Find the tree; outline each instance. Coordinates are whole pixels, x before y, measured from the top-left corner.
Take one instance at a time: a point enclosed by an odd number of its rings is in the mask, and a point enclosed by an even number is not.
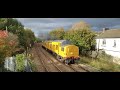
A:
[[[81,22],[78,24],[77,22],[77,26],[75,23],[75,25],[73,25],[72,29],[69,30],[65,33],[64,38],[65,39],[70,40],[73,44],[77,45],[80,49],[80,51],[87,50],[91,50],[92,46],[95,45],[95,38],[94,40],[95,36],[95,33],[91,30],[90,26],[86,23]],[[75,26],[76,25],[76,28]]]
[[[56,29],[51,31],[49,34],[50,35],[52,39],[57,40],[62,40],[64,36],[65,32],[63,28],[58,28]]]
[[[9,32],[12,32],[14,34],[18,34],[22,29],[23,31],[24,27],[18,20],[11,18],[0,18],[0,29],[2,30],[6,30],[6,25],[7,27]]]
[[[38,43],[43,41],[40,39],[41,38],[35,37],[35,42],[39,42]]]
[[[72,29],[76,30],[79,29],[89,29],[90,27],[91,26],[87,23],[83,21],[79,21],[81,22],[75,23],[72,27]]]
[[[1,38],[0,40],[2,43],[0,46],[0,61],[2,62],[5,57],[9,57],[12,56],[12,55],[15,51],[16,47],[17,47],[19,42],[18,39],[17,35],[11,34],[13,33],[8,33],[8,37],[4,38]]]
[[[32,46],[35,40],[35,38],[34,31],[33,33],[31,29],[25,29],[23,33],[23,40],[24,38],[22,45],[23,43],[25,48],[30,47],[31,44]]]
[[[33,43],[35,38],[34,34],[31,30],[27,29],[24,29],[24,27],[17,19],[9,18],[0,18],[0,29],[2,30],[6,30],[6,25],[9,33],[10,32],[18,36],[19,44],[20,47],[22,47],[26,48],[28,46],[30,45],[26,45],[31,43],[32,44]]]
[[[0,18],[0,29],[2,30],[6,30],[6,26],[9,33],[10,32],[17,35],[19,40],[21,41],[19,41],[21,46],[22,41],[21,40],[24,30],[24,27],[18,20],[11,18]]]

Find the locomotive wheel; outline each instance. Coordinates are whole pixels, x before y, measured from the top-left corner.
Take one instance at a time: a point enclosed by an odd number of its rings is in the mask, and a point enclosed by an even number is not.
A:
[[[64,62],[67,66],[69,63],[69,61],[68,60],[64,60]]]
[[[57,54],[57,58],[59,61],[63,61],[62,57],[58,55]]]
[[[57,55],[57,54],[55,53],[54,55],[56,59]]]
[[[71,64],[74,64],[76,62],[73,60],[71,60]]]
[[[59,55],[57,55],[57,59],[60,60],[61,59]]]

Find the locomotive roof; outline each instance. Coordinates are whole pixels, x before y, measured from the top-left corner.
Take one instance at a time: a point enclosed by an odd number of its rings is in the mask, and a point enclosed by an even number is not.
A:
[[[62,48],[64,48],[64,47],[70,45],[74,45],[72,44],[64,44],[66,45],[62,45]]]
[[[61,42],[62,47],[63,46],[71,44],[70,41],[66,40],[53,40],[56,42]]]
[[[59,42],[63,42],[68,40],[54,40],[52,41]]]

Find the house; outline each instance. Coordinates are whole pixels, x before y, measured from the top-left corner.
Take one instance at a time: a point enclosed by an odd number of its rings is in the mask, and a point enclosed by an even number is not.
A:
[[[104,50],[105,52],[105,53],[117,58],[120,58],[120,29],[106,29],[104,28],[102,33],[97,36],[96,39],[96,49],[99,50]]]

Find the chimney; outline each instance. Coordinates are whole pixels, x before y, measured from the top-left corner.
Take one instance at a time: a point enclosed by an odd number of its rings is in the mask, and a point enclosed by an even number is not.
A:
[[[103,28],[103,33],[107,30],[109,30],[109,28]]]

